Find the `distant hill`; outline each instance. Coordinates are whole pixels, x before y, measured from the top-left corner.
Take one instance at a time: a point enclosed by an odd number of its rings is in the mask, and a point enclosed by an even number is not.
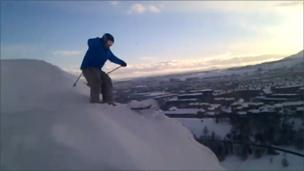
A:
[[[288,67],[286,68],[295,67],[299,69],[301,69],[304,65],[304,49],[296,54],[286,57],[280,60],[268,62],[263,63],[254,65],[250,65],[241,67],[237,67],[228,69],[229,70],[249,69],[255,68],[270,69],[277,69],[283,67]]]
[[[172,74],[171,78],[173,78],[186,79],[192,77],[208,77],[219,76],[235,74],[239,74],[248,72],[252,72],[260,70],[267,71],[273,70],[287,72],[291,71],[291,70],[295,72],[304,72],[304,49],[296,54],[289,56],[286,57],[280,60],[262,63],[260,64],[250,65],[239,67],[235,67],[221,70],[221,69],[217,70],[205,71],[201,72],[197,72],[181,74],[173,76]],[[169,77],[171,76],[166,76]]]
[[[144,77],[133,79],[133,81],[139,81],[149,79],[149,80],[153,79],[157,80],[159,79],[163,80],[167,80],[172,78],[177,79],[184,80],[188,78],[199,77],[210,77],[228,75],[235,74],[239,74],[247,72],[253,72],[259,70],[272,70],[289,69],[295,71],[304,72],[304,50],[301,51],[295,54],[276,61],[266,62],[259,64],[250,65],[225,69],[217,69],[206,71],[189,71],[184,73],[170,74],[159,76],[154,76]]]

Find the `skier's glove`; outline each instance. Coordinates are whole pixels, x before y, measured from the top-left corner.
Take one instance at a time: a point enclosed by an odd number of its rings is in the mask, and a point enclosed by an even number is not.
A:
[[[121,65],[122,67],[126,67],[127,65],[126,61],[125,63],[124,61]]]

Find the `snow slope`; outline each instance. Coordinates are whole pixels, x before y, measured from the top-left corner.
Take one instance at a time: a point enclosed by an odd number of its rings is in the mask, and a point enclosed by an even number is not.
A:
[[[155,111],[150,113],[141,114],[131,111],[127,105],[120,104],[116,107],[100,104],[88,104],[88,88],[80,81],[75,89],[71,86],[77,78],[48,63],[36,60],[1,60],[1,169],[41,170],[61,170],[65,169],[74,170],[199,170],[222,170],[217,158],[208,148],[196,142],[189,131],[174,119],[170,119]]]

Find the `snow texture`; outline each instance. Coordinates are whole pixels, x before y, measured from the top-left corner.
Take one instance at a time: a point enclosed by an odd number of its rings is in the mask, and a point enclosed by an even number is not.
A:
[[[178,121],[168,118],[157,111],[143,114],[132,111],[127,105],[119,104],[116,108],[105,104],[92,104],[88,103],[89,90],[81,79],[75,88],[71,87],[76,78],[57,67],[42,61],[34,60],[1,60],[1,169],[8,170],[14,169],[29,170],[143,170],[223,170],[214,154],[206,147],[196,142],[190,131],[181,125]]]

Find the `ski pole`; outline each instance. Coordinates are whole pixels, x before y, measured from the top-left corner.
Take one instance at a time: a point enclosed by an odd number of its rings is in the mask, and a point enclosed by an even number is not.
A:
[[[117,67],[112,70],[106,73],[109,74],[117,70],[123,66],[119,66]]]
[[[82,75],[82,72],[78,77],[74,84],[73,83],[73,87],[76,87],[77,82],[78,82]]]
[[[81,77],[82,76],[82,72],[78,77],[74,84],[73,83],[73,87],[76,87],[77,83]],[[112,70],[106,73],[109,74],[117,70],[123,66],[119,66],[117,67]]]

